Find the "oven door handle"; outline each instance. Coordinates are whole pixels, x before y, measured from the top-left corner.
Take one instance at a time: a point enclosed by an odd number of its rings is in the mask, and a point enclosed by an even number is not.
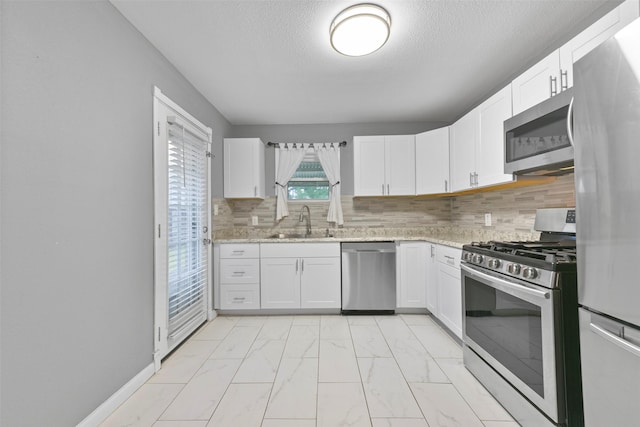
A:
[[[461,264],[461,268],[470,276],[474,276],[481,279],[485,282],[490,281],[490,286],[504,291],[509,289],[524,293],[528,295],[543,299],[550,299],[550,292],[541,291],[525,285],[508,281],[501,278],[478,271],[464,264]]]

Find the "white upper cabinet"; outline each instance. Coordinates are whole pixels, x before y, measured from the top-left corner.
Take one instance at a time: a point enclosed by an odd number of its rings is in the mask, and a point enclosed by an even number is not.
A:
[[[450,159],[451,191],[462,191],[483,186],[488,186],[513,181],[513,175],[504,173],[504,121],[511,117],[511,86],[509,85],[478,106],[451,126],[450,135]]]
[[[475,182],[475,153],[478,136],[478,107],[461,118],[450,127],[450,161],[451,191],[460,191],[472,188]]]
[[[512,117],[512,100],[511,85],[509,85],[478,106],[479,124],[479,139],[476,148],[476,186],[488,186],[513,181],[513,175],[504,173],[505,148],[504,135],[504,121]]]
[[[384,196],[415,195],[415,137],[411,135],[401,135],[397,136],[354,136],[354,196]]]
[[[519,76],[512,82],[513,96],[513,115],[517,114],[564,90],[573,85],[573,63],[602,43],[640,15],[640,6],[638,0],[627,0],[621,4],[568,42]]]
[[[421,195],[443,193],[450,191],[449,162],[449,126],[417,134],[415,138],[416,190],[416,194]]]
[[[385,172],[387,188],[386,195],[394,196],[403,195],[415,195],[415,135],[400,135],[398,136],[385,136],[385,151],[386,155]]]
[[[573,65],[574,63],[635,19],[640,15],[640,2],[637,0],[627,0],[611,11],[575,37],[559,49],[561,76],[561,88],[573,87]]]
[[[559,52],[556,50],[526,71],[512,82],[513,114],[517,114],[529,108],[558,93],[560,89],[560,65]]]
[[[224,165],[224,176],[223,189],[225,198],[258,198],[263,199],[265,196],[265,146],[259,138],[225,138],[223,147]]]

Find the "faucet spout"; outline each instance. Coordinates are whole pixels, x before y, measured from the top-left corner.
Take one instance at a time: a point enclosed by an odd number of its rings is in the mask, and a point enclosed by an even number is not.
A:
[[[306,217],[306,231],[305,236],[309,237],[310,235],[311,237],[311,227],[310,210],[307,204],[302,206],[299,216],[299,222],[302,222]],[[304,213],[305,208],[306,210],[306,216]]]

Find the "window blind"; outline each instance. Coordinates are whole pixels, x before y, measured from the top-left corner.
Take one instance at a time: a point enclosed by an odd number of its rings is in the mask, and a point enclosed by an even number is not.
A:
[[[208,213],[208,174],[206,151],[209,144],[180,124],[170,122],[168,128],[168,234],[167,238],[168,252],[167,256],[168,274],[168,337],[170,341],[196,319],[206,315],[206,306],[205,295],[207,280],[207,248],[203,243],[203,238],[208,237],[207,223]]]

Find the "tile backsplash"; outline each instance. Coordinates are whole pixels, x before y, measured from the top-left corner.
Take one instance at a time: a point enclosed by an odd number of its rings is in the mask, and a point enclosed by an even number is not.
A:
[[[488,233],[532,233],[536,209],[548,207],[575,207],[574,177],[572,173],[557,178],[554,182],[540,185],[500,190],[462,196],[438,198],[402,197],[383,198],[356,198],[352,196],[342,196],[344,226],[338,230],[326,221],[328,204],[321,202],[308,202],[314,234],[322,234],[327,229],[334,234],[366,229],[370,233],[376,229],[415,229],[441,227],[481,230]],[[297,221],[303,202],[289,202],[289,216],[278,223],[274,222],[276,197],[268,197],[263,200],[230,200],[218,198],[212,200],[212,204],[218,206],[218,215],[213,217],[215,237],[243,235],[247,237],[263,237],[286,230],[304,232],[305,224]],[[485,213],[492,213],[492,226],[485,226]],[[252,216],[258,217],[258,226],[252,225]]]

